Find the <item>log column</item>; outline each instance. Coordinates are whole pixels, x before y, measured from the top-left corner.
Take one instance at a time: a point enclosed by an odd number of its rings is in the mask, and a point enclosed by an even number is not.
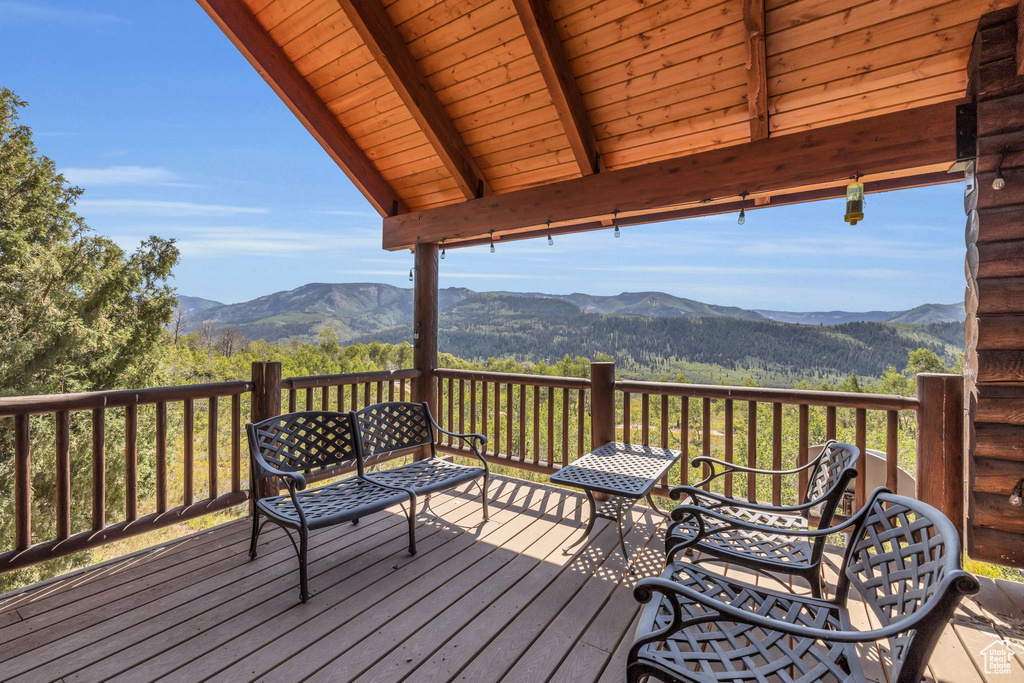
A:
[[[919,407],[917,414],[916,498],[934,506],[952,520],[963,538],[964,503],[963,392],[963,378],[959,375],[920,373],[916,378]]]
[[[438,279],[439,265],[437,244],[423,243],[416,246],[415,256],[414,303],[414,368],[423,373],[413,381],[413,400],[417,402],[426,402],[437,420],[437,391],[434,372],[437,367],[438,339]]]
[[[967,496],[966,527],[968,552],[973,558],[1024,567],[1024,508],[1008,503],[1013,487],[1024,475],[1024,79],[1017,65],[1018,7],[1013,7],[984,15],[980,20],[969,64],[969,93],[977,106],[977,143],[974,173],[968,173],[965,195],[967,256],[966,260],[965,387],[965,421]]]
[[[256,423],[281,414],[281,390],[282,366],[280,362],[252,362],[251,378],[254,385],[251,395],[251,422]],[[280,483],[277,477],[271,477],[263,481],[260,493],[261,497],[277,495],[280,491]]]

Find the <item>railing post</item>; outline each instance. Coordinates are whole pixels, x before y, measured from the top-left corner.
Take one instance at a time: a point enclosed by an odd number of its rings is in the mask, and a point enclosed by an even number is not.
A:
[[[615,441],[615,408],[614,404],[615,366],[614,362],[591,362],[591,430],[592,434],[591,449],[595,449],[607,443]]]
[[[282,367],[280,362],[253,362],[251,374],[253,385],[251,400],[251,421],[255,423],[281,414],[281,383]],[[276,477],[264,481],[264,487],[260,492],[260,496],[270,496],[279,494],[279,482],[273,481]]]
[[[429,243],[416,244],[415,255],[414,306],[414,368],[423,373],[413,381],[413,400],[417,402],[426,402],[435,419],[440,420],[437,410],[437,391],[434,372],[437,366],[438,294],[438,277],[439,265],[437,244]],[[429,456],[429,452],[425,449],[417,454],[417,459]]]
[[[920,500],[934,506],[951,520],[963,537],[965,483],[964,479],[963,414],[963,376],[922,372],[916,377],[919,406],[917,414],[916,497]]]

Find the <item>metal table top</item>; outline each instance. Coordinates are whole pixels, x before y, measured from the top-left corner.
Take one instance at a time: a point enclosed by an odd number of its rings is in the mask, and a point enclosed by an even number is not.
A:
[[[554,483],[587,490],[632,498],[640,498],[647,495],[673,464],[681,458],[682,453],[676,450],[616,442],[612,442],[598,448],[551,475],[550,480]]]

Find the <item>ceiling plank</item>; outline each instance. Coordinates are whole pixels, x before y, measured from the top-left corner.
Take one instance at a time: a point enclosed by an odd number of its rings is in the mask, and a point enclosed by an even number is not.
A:
[[[270,37],[241,0],[196,0],[283,101],[380,214],[386,216],[406,210],[399,197],[308,84],[279,47]]]
[[[764,0],[743,0],[743,18],[746,35],[745,44],[747,80],[747,95],[750,121],[751,141],[767,138],[769,134],[768,103],[765,31],[765,7]]]
[[[459,241],[487,235],[490,231],[525,230],[552,223],[581,222],[621,212],[648,212],[663,208],[739,196],[744,191],[750,195],[767,194],[863,175],[915,169],[955,162],[955,101],[942,103],[765,139],[633,167],[615,170],[451,205],[384,218],[382,243],[385,249],[411,248],[418,242]]]
[[[337,0],[375,60],[433,147],[466,199],[472,199],[490,194],[490,190],[480,169],[409,50],[401,35],[391,21],[379,0]]]
[[[552,17],[546,0],[514,0],[517,11],[562,125],[582,175],[597,173],[600,169],[600,159],[595,136],[587,116],[587,111],[565,53],[557,27]]]

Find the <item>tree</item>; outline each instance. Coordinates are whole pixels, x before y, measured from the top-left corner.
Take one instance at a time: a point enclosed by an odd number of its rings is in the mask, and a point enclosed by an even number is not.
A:
[[[19,109],[27,105],[7,89],[0,89],[0,396],[99,390],[152,385],[164,350],[165,326],[171,322],[176,302],[173,290],[166,284],[179,253],[172,241],[150,237],[129,255],[109,239],[93,233],[72,209],[83,190],[68,185],[51,160],[37,152],[29,128],[18,124]],[[13,521],[13,456],[12,431],[0,429],[0,538],[9,543]],[[71,471],[91,471],[89,415],[79,412],[71,416]],[[88,475],[72,477],[72,528],[88,528],[90,484]],[[54,495],[33,497],[33,533],[45,539],[54,537]],[[54,489],[53,460],[32,458],[32,486],[37,492]],[[109,462],[107,505],[118,506],[124,494],[116,458]],[[32,453],[53,453],[53,428],[32,429]],[[45,578],[42,569],[32,568],[0,578],[0,591],[13,581]],[[51,575],[83,561],[80,556],[44,570]],[[108,429],[108,438],[118,438],[116,421]],[[146,429],[140,417],[140,431]]]
[[[943,361],[938,356],[935,352],[930,349],[924,348],[919,348],[910,352],[908,362],[905,371],[908,376],[914,376],[920,373],[927,373],[932,372],[941,373],[946,371]]]
[[[177,345],[179,336],[184,332],[184,328],[191,322],[183,307],[179,305],[175,311],[173,320],[171,324],[172,340],[175,345]]]
[[[855,373],[851,373],[848,378],[841,383],[838,388],[838,391],[843,392],[861,393],[862,391],[859,380]]]
[[[224,328],[216,337],[216,342],[217,346],[224,356],[229,358],[236,352],[243,348],[247,341],[246,337],[233,326],[229,326]]]

